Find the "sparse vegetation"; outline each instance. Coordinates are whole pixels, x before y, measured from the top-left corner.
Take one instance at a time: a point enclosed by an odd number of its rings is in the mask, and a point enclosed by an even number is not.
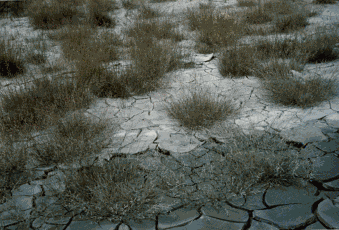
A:
[[[12,176],[18,171],[32,172],[24,168],[29,160],[36,161],[41,165],[62,164],[69,166],[79,162],[79,168],[61,169],[65,175],[65,190],[61,192],[49,186],[66,209],[83,211],[87,216],[97,220],[108,218],[119,221],[129,219],[154,219],[157,214],[167,212],[166,208],[158,206],[160,195],[178,192],[178,198],[186,205],[199,205],[207,199],[213,203],[221,199],[213,194],[213,190],[204,193],[204,199],[196,199],[182,187],[186,179],[155,163],[148,168],[140,166],[142,156],[119,156],[112,152],[107,154],[108,158],[99,165],[92,161],[94,155],[98,154],[114,140],[107,140],[117,128],[119,124],[103,117],[93,120],[84,112],[94,100],[102,97],[125,99],[169,87],[170,79],[165,74],[188,66],[181,60],[186,57],[177,43],[185,38],[168,18],[160,19],[157,11],[141,0],[122,0],[124,9],[139,9],[140,14],[130,26],[121,32],[129,38],[128,43],[109,29],[116,25],[115,19],[109,13],[117,8],[116,2],[108,0],[89,1],[90,7],[85,25],[76,25],[72,23],[73,16],[80,16],[77,7],[84,3],[78,0],[54,0],[49,4],[37,1],[30,4],[27,11],[32,27],[48,32],[48,38],[60,45],[64,61],[75,64],[70,77],[48,79],[46,72],[60,72],[60,66],[45,67],[42,78],[35,79],[30,87],[25,83],[23,89],[10,89],[2,95],[2,109],[0,115],[1,138],[4,145],[0,154],[0,176],[7,180],[0,180],[0,203],[8,201],[11,190],[27,182],[24,178],[18,182]],[[299,76],[291,76],[292,70],[302,72],[306,64],[334,61],[338,57],[333,47],[339,40],[337,32],[308,36],[301,41],[293,38],[270,41],[263,39],[252,45],[239,45],[239,41],[244,35],[279,33],[289,33],[304,28],[310,15],[306,11],[295,12],[293,2],[276,0],[236,15],[223,13],[211,3],[199,5],[198,9],[186,10],[189,29],[196,32],[196,50],[201,53],[218,53],[218,68],[222,76],[246,77],[251,76],[258,78],[264,98],[268,101],[280,105],[304,108],[315,106],[337,94],[338,82],[334,77],[328,78],[311,73]],[[228,190],[215,187],[215,191],[224,191],[224,195],[245,193],[250,194],[256,190],[279,184],[288,185],[300,179],[311,179],[311,165],[296,154],[281,137],[261,133],[248,135],[243,135],[235,128],[224,127],[223,121],[239,114],[241,108],[235,108],[231,96],[212,94],[210,89],[196,87],[183,97],[165,104],[164,111],[181,126],[190,130],[214,130],[220,128],[220,137],[226,132],[234,134],[228,145],[232,151],[226,152],[219,151],[217,159],[206,165],[203,173],[196,173],[202,178],[214,178],[217,185],[225,185]],[[2,40],[0,59],[1,75],[10,79],[25,73],[23,65],[30,62],[37,65],[43,64],[46,48],[37,54],[30,50],[25,58],[6,42]],[[32,137],[34,132],[46,132],[53,129],[53,137],[42,144]],[[124,53],[132,62],[124,68],[117,67],[120,63],[109,69],[107,63],[122,59]],[[16,149],[13,144],[23,137],[33,142],[33,146]],[[32,216],[52,217],[53,213],[32,212]],[[249,0],[241,0],[238,5],[249,6]],[[167,0],[152,1],[161,4]],[[127,50],[120,51],[121,46]]]

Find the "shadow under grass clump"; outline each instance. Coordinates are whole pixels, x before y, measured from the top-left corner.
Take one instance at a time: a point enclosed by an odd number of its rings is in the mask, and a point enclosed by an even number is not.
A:
[[[316,4],[334,4],[338,1],[336,0],[313,0],[313,3]]]
[[[7,78],[11,78],[16,76],[17,75],[22,74],[26,72],[26,68],[25,68],[23,59],[21,57],[20,53],[15,50],[14,47],[10,46],[9,42],[5,40],[1,40],[0,43],[0,51],[1,49],[0,58],[0,76],[2,76]]]
[[[215,99],[211,95],[210,91],[206,89],[201,90],[193,89],[195,90],[189,89],[189,95],[180,100],[176,102],[170,102],[166,107],[166,111],[169,115],[169,116],[178,121],[180,125],[191,130],[198,130],[204,128],[209,128],[215,123],[219,121],[223,120],[232,115],[234,116],[237,112],[234,108],[233,104],[228,100],[224,99],[220,100]]]
[[[95,26],[102,27],[111,28],[115,26],[117,24],[115,20],[111,18],[107,15],[104,14],[100,12],[95,12],[91,15],[90,20],[92,27],[97,27]]]
[[[47,78],[33,80],[33,87],[26,89],[20,89],[19,93],[11,91],[3,97],[1,120],[3,130],[2,133],[17,136],[17,134],[27,134],[35,129],[40,130],[47,127],[54,122],[55,117],[63,116],[68,110],[79,109],[87,106],[93,101],[93,96],[84,91],[85,90],[77,89],[74,82],[68,81],[65,85],[53,79],[51,81]]]
[[[9,78],[15,77],[16,75],[23,74],[25,71],[24,63],[20,60],[13,57],[7,56],[6,54],[2,54],[1,56],[0,54],[0,76],[6,77]]]
[[[55,5],[49,5],[40,1],[35,1],[37,2],[33,2],[29,5],[27,10],[30,23],[35,29],[56,29],[64,25],[68,24],[72,22],[72,18],[77,14],[77,12],[74,5],[63,4],[59,4],[53,3]]]
[[[275,64],[264,69],[256,70],[258,76],[260,76],[262,89],[267,93],[265,96],[268,100],[274,103],[286,106],[295,106],[305,108],[315,106],[324,101],[330,99],[336,94],[338,86],[338,82],[333,76],[330,78],[324,78],[317,74],[313,75],[293,76],[290,71],[290,67],[285,63],[277,64],[276,62]]]
[[[333,61],[339,58],[338,51],[337,53],[334,49],[339,40],[339,36],[336,31],[331,32],[333,33],[328,33],[324,34],[319,32],[315,36],[311,36],[306,39],[303,44],[305,48],[303,53],[304,57],[307,61],[307,63],[316,64],[316,63],[327,62]]]
[[[303,13],[298,13],[290,15],[279,17],[278,17],[274,23],[275,28],[276,32],[281,33],[289,33],[289,32],[298,30],[304,28],[309,24],[307,21],[307,16],[306,14],[302,12]]]

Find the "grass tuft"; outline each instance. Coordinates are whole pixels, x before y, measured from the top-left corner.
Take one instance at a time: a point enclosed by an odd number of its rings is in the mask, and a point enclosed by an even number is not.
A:
[[[200,89],[198,92],[196,88],[193,90],[189,88],[189,95],[185,95],[184,98],[176,102],[172,102],[166,106],[166,112],[174,119],[178,121],[184,127],[188,128],[192,130],[198,130],[202,128],[207,128],[211,127],[214,123],[222,120],[226,118],[231,115],[234,115],[236,112],[233,106],[230,101],[225,99],[217,100],[212,96],[211,92],[207,89]]]
[[[11,91],[7,94],[3,96],[1,121],[3,130],[4,133],[17,136],[18,132],[25,134],[35,129],[41,130],[49,125],[49,122],[55,122],[52,120],[56,117],[61,116],[71,109],[76,108],[81,108],[88,105],[93,98],[87,92],[83,92],[75,87],[75,84],[71,81],[69,81],[65,84],[61,84],[56,80],[45,78],[34,79],[32,88],[26,89],[21,89],[17,92]],[[12,101],[16,101],[16,103],[12,103]]]
[[[138,43],[136,42],[134,46],[131,50],[131,55],[133,64],[127,68],[125,75],[125,79],[128,85],[135,93],[142,94],[155,90],[160,87],[165,87],[166,83],[163,80],[164,74],[182,66],[181,59],[186,56],[182,55],[178,48],[173,42],[169,41],[160,42],[154,39],[150,42],[144,43],[140,42]]]
[[[223,51],[219,59],[219,66],[218,64],[219,71],[221,75],[226,77],[230,74],[233,76],[239,77],[251,75],[251,70],[256,64],[255,58],[256,54],[255,50],[252,46],[246,45],[245,46],[238,47],[240,46],[235,46],[235,47],[228,50]]]
[[[259,71],[259,75],[261,76],[261,85],[265,92],[269,92],[264,96],[274,103],[286,106],[295,106],[305,108],[317,105],[325,100],[327,100],[335,95],[338,87],[338,81],[333,77],[324,79],[319,75],[309,75],[302,77],[296,77],[291,75],[289,66],[285,63],[276,63],[264,70]]]
[[[172,39],[176,41],[180,41],[184,39],[182,35],[177,32],[173,24],[167,20],[162,21],[159,19],[155,18],[154,20],[145,20],[137,21],[132,27],[125,30],[127,35],[136,39],[139,41],[147,42],[152,40],[152,36],[158,39]]]
[[[198,42],[196,48],[199,51],[206,52],[214,50],[215,48],[229,46],[233,44],[242,36],[243,30],[241,25],[239,25],[235,18],[224,14],[216,10],[214,6],[210,4],[200,4],[199,10],[192,10],[188,9],[186,13],[188,21],[189,28],[194,31],[195,30],[199,30],[198,37]]]

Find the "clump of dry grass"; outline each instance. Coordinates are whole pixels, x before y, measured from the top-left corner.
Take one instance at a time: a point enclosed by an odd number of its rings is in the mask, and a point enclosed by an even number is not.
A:
[[[228,16],[215,9],[215,6],[211,4],[199,4],[199,10],[194,10],[188,9],[186,13],[190,30],[199,30],[198,39],[199,42],[196,47],[199,52],[205,53],[209,50],[213,50],[221,46],[229,46],[235,43],[242,35],[244,31],[242,26],[237,22],[234,16]]]
[[[200,89],[198,92],[196,86],[194,90],[190,89],[188,94],[178,101],[169,103],[166,107],[166,112],[174,119],[178,121],[184,127],[191,129],[195,129],[208,128],[216,122],[224,119],[237,113],[233,105],[230,101],[225,99],[217,100],[212,96],[211,92],[207,89]]]
[[[257,65],[256,59],[255,57],[257,56],[255,48],[249,45],[245,45],[243,46],[235,46],[232,48],[221,52],[221,55],[219,59],[218,68],[221,75],[226,76],[230,75],[240,77],[249,75],[252,73],[251,70],[253,68]]]
[[[172,39],[176,41],[180,41],[183,40],[183,36],[176,31],[174,25],[168,20],[161,20],[157,18],[156,18],[152,20],[142,20],[135,22],[135,24],[131,27],[126,29],[125,32],[127,36],[135,38],[137,40],[147,41],[151,41],[153,36],[154,37],[158,39]]]
[[[228,191],[238,195],[240,190],[244,194],[255,194],[257,189],[261,189],[267,187],[279,185],[287,186],[299,184],[301,178],[306,179],[312,178],[312,173],[313,169],[311,164],[305,159],[299,158],[298,153],[291,147],[287,145],[285,140],[278,135],[267,133],[248,134],[246,135],[240,133],[238,129],[227,127],[233,135],[227,145],[228,151],[220,153],[220,158],[214,166],[215,170],[211,173],[210,178],[218,178],[217,181],[223,181],[228,184],[227,187]]]
[[[276,38],[272,41],[266,40],[261,40],[257,41],[255,46],[260,55],[256,57],[263,59],[276,58],[296,58],[306,63],[315,63],[332,61],[338,58],[338,56],[334,49],[335,44],[339,41],[339,38],[335,30],[330,33],[323,33],[318,30],[315,34],[311,36],[304,35],[305,39],[301,41],[297,40],[296,33],[294,38],[284,39],[280,39]]]
[[[89,65],[96,63],[110,62],[118,60],[119,54],[117,47],[121,45],[122,42],[118,35],[106,32],[104,32],[99,35],[95,37],[96,31],[87,26],[69,26],[64,29],[56,35],[50,35],[55,39],[62,41],[61,46],[63,52],[66,58],[73,60],[90,60]]]
[[[296,77],[291,75],[289,66],[285,63],[277,63],[276,63],[268,67],[255,71],[259,77],[260,75],[262,89],[266,92],[265,96],[269,101],[286,106],[296,106],[304,108],[317,105],[325,100],[332,98],[337,93],[338,83],[335,77],[328,78],[324,78],[320,75],[310,75],[302,77]]]
[[[141,42],[136,42],[130,51],[133,63],[126,70],[125,75],[125,79],[126,83],[134,93],[141,94],[155,90],[160,87],[166,87],[167,83],[163,78],[165,73],[166,73],[182,66],[181,59],[185,57],[179,49],[179,47],[170,41],[166,41],[160,42],[155,39],[150,40],[145,43]]]
[[[25,135],[34,130],[40,130],[47,127],[51,122],[53,123],[56,117],[60,117],[68,111],[74,109],[81,108],[88,105],[93,99],[93,97],[87,93],[75,88],[74,82],[69,81],[65,84],[60,84],[57,80],[45,78],[40,79],[35,79],[31,88],[25,89],[20,88],[19,92],[11,90],[7,94],[3,95],[1,116],[2,132],[3,134],[12,136]],[[12,103],[12,101],[16,101],[16,103]]]

